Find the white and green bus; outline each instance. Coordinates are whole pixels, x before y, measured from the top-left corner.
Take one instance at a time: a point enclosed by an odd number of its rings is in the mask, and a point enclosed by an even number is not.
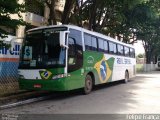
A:
[[[19,68],[19,84],[21,89],[36,90],[59,91],[66,91],[76,89],[83,88],[85,94],[90,93],[94,85],[106,83],[114,81],[123,80],[126,82],[131,78],[135,76],[135,67],[136,63],[135,56],[135,50],[132,45],[126,44],[112,38],[99,33],[87,30],[83,28],[71,25],[57,25],[55,26],[50,26],[35,28],[27,31],[25,39],[23,43],[21,52]]]
[[[157,57],[155,66],[157,70],[160,70],[160,55],[157,56]]]

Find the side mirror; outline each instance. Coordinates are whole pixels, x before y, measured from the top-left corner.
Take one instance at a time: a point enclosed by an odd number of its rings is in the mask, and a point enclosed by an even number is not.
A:
[[[68,46],[66,46],[66,41],[65,43],[66,39],[66,35],[68,34],[65,34],[70,32],[68,31],[60,31],[59,36],[60,42],[60,46],[68,48]]]

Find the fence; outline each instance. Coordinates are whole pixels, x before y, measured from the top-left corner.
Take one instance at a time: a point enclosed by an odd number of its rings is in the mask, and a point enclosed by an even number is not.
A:
[[[138,72],[148,72],[156,70],[156,65],[154,64],[138,64],[136,65],[137,71]]]
[[[14,92],[18,90],[19,89],[18,86],[18,79],[17,81],[18,75],[18,67],[20,50],[21,44],[15,41],[11,42],[10,42],[12,47],[11,48],[3,47],[0,48],[0,96],[5,94],[8,93]]]
[[[18,72],[17,70],[18,66],[18,62],[13,62],[7,61],[9,62],[0,62],[0,96],[5,94],[8,93],[14,92],[18,90],[19,89],[18,87],[18,83],[17,79],[18,77],[17,72]]]

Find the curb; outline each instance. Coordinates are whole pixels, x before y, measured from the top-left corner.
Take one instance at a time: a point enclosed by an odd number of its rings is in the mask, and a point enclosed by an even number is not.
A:
[[[1,97],[0,98],[0,106],[6,104],[15,102],[27,99],[36,97],[40,97],[40,96],[48,94],[50,92],[42,91],[18,91],[15,93],[13,93],[5,95]]]

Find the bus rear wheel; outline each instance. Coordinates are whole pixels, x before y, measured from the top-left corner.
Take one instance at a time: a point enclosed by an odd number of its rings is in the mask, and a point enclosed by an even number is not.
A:
[[[84,94],[88,94],[92,91],[93,85],[93,81],[91,76],[89,75],[87,75],[85,79],[84,93]]]
[[[129,75],[128,71],[125,71],[125,76],[124,83],[127,83],[129,80]]]

